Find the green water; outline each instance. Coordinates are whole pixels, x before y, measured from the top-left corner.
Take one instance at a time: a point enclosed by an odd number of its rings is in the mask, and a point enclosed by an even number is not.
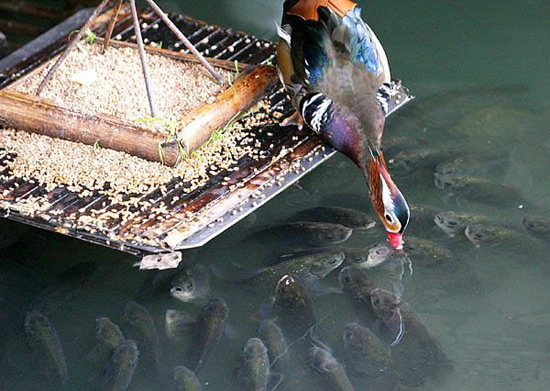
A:
[[[389,119],[385,135],[389,141],[404,136],[407,141],[390,150],[395,154],[420,148],[439,148],[451,157],[464,154],[496,155],[506,163],[484,175],[489,179],[521,190],[521,202],[474,201],[458,197],[450,197],[433,185],[433,164],[413,165],[410,173],[396,166],[392,170],[395,180],[411,204],[431,205],[439,210],[457,210],[489,215],[497,223],[504,220],[524,233],[520,218],[528,214],[550,215],[550,149],[549,132],[550,110],[548,69],[550,57],[550,3],[536,0],[503,2],[361,1],[364,17],[377,34],[386,51],[394,77],[401,78],[418,99]],[[456,262],[431,266],[415,265],[402,297],[418,312],[455,366],[437,385],[427,383],[417,389],[462,390],[542,390],[550,388],[550,311],[548,238],[511,245],[476,248],[462,236],[450,238],[430,224],[411,224],[408,233],[431,239],[450,250]],[[125,303],[134,299],[149,309],[161,337],[166,368],[179,365],[177,355],[186,349],[193,337],[191,333],[181,342],[169,341],[164,332],[164,314],[168,308],[198,312],[199,307],[174,300],[166,289],[154,289],[150,282],[153,272],[141,272],[131,266],[136,259],[120,253],[50,233],[15,226],[21,236],[16,244],[1,251],[0,324],[1,341],[0,390],[59,390],[56,382],[40,375],[39,367],[28,362],[22,331],[26,309],[37,295],[54,282],[57,275],[78,262],[95,261],[99,267],[79,294],[62,302],[50,317],[61,338],[75,389],[84,389],[97,372],[86,356],[94,345],[95,317],[106,316],[120,324]],[[367,189],[358,170],[343,157],[338,155],[259,211],[253,226],[239,224],[199,250],[184,253],[185,262],[205,264],[227,278],[239,278],[243,268],[259,268],[274,261],[271,254],[293,251],[270,237],[259,243],[245,240],[249,230],[285,221],[297,210],[323,205],[359,207],[367,202]],[[235,374],[240,351],[257,327],[258,311],[273,293],[270,289],[252,294],[214,278],[212,296],[224,296],[230,308],[230,336],[225,336],[199,376],[206,390],[240,390]],[[274,21],[280,18],[280,2],[275,0],[241,1],[205,0],[199,1],[158,1],[168,10],[203,19],[211,23],[241,29],[263,37],[274,38]],[[314,298],[321,339],[332,346],[339,358],[344,324],[361,319],[344,295],[332,294]],[[295,373],[288,376],[287,390],[322,390],[321,379],[298,361]],[[385,239],[379,226],[368,234],[355,233],[345,246],[366,247]],[[131,390],[164,389],[140,369],[132,382]],[[350,375],[356,390],[367,389],[374,379]],[[327,276],[325,287],[337,287],[337,271]]]

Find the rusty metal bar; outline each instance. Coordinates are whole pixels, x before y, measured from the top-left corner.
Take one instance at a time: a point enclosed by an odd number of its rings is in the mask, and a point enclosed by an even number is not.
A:
[[[107,4],[111,0],[103,0],[100,4],[94,11],[88,20],[85,24],[79,31],[68,46],[50,69],[42,81],[36,92],[37,97],[40,94],[48,82],[53,76],[55,72],[81,39],[86,30],[88,30],[95,20],[101,13]]]

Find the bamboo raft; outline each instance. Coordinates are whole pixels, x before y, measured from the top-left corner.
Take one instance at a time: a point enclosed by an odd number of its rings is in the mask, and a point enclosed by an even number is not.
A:
[[[251,65],[231,88],[249,93],[237,94],[237,101],[232,101],[235,96],[229,89],[221,92],[217,100],[227,104],[215,108],[200,107],[184,119],[185,126],[184,143],[188,151],[197,148],[209,136],[200,129],[219,127],[237,112],[243,112],[263,96],[268,103],[265,115],[273,121],[268,125],[245,127],[243,131],[253,138],[262,155],[256,157],[242,156],[234,166],[211,175],[206,183],[189,192],[179,178],[175,178],[166,185],[149,192],[111,197],[100,191],[77,192],[65,186],[51,187],[34,179],[14,176],[8,165],[15,157],[0,146],[0,216],[9,219],[67,235],[139,256],[168,253],[203,245],[257,209],[319,165],[334,155],[335,151],[325,145],[313,133],[292,127],[283,128],[277,124],[294,111],[277,81],[274,68],[267,65],[274,61],[274,43],[243,33],[212,25],[180,15],[170,15],[170,19],[180,28],[201,53],[221,67],[238,64],[240,71]],[[126,136],[137,131],[131,126],[115,119],[98,115],[94,117],[90,127],[90,118],[60,107],[53,107],[36,97],[14,92],[13,87],[58,55],[67,44],[67,34],[50,39],[48,46],[4,69],[0,68],[0,125],[9,125],[18,129],[47,135],[62,132],[66,139],[91,144],[102,133],[101,146],[126,151],[145,159],[154,160],[159,158],[158,144],[163,146],[162,161],[173,165],[178,161],[177,146],[143,130],[138,130],[144,138],[151,137],[138,145]],[[148,48],[151,52],[174,57],[190,57],[152,11],[146,10],[140,13],[141,34],[148,42],[163,42],[163,49]],[[131,18],[127,11],[118,21],[114,33],[118,46],[129,46],[134,41]],[[407,89],[399,84],[392,98],[390,114],[412,99]],[[94,24],[94,32],[101,37],[105,31],[109,11]],[[29,210],[24,201],[31,199],[42,206],[36,210]],[[231,107],[224,115],[221,123],[213,113],[219,114],[219,107]],[[130,196],[136,201],[133,206],[124,201]],[[36,116],[42,119],[39,127],[36,121]]]

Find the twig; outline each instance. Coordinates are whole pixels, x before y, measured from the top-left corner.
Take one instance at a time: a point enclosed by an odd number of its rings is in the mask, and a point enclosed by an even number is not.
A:
[[[221,76],[219,74],[198,51],[194,46],[168,17],[153,0],[146,0],[153,10],[163,21],[176,36],[199,60],[207,69],[212,76],[216,79],[219,84],[224,85],[225,83]]]
[[[104,52],[107,48],[110,40],[119,14],[123,4],[123,0],[118,0],[118,4],[116,5],[115,10],[111,18],[104,40]]]
[[[133,16],[134,30],[139,51],[140,59],[145,82],[146,89],[150,107],[152,117],[156,117],[157,115],[156,105],[155,105],[153,93],[151,86],[151,82],[148,71],[145,54],[144,46],[141,33],[141,28],[139,24],[138,15],[136,7],[135,0],[130,0],[131,11]]]
[[[50,69],[42,81],[36,92],[37,97],[41,93],[44,88],[49,80],[53,77],[53,75],[72,50],[77,44],[81,39],[85,31],[89,29],[94,21],[102,11],[110,0],[103,0],[99,5],[94,11],[84,26],[80,30],[76,36],[70,43],[54,64]]]

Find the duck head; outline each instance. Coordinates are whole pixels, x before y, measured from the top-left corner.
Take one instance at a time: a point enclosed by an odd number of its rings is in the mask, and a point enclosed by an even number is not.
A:
[[[410,211],[407,203],[401,192],[393,181],[389,173],[381,151],[375,152],[371,151],[371,155],[367,158],[363,172],[366,177],[370,192],[370,199],[376,213],[386,229],[391,246],[396,249],[403,249],[403,241],[402,236],[408,224],[410,216]]]

